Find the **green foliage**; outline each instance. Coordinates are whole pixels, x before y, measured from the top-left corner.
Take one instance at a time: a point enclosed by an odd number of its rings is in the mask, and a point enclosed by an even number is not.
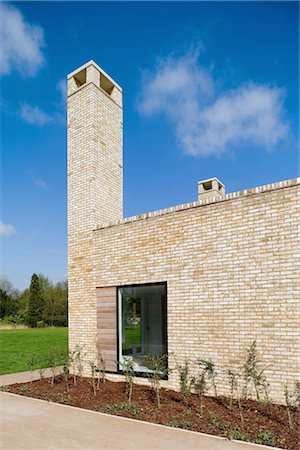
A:
[[[126,412],[130,412],[134,417],[138,417],[141,413],[143,410],[142,408],[132,403],[122,402],[121,403],[109,404],[104,405],[100,408],[102,412],[113,414],[117,414],[116,413],[125,411]]]
[[[203,359],[198,359],[198,364],[200,368],[202,368],[206,378],[210,381],[213,388],[215,397],[217,397],[217,393],[216,378],[215,364],[212,361]]]
[[[216,427],[217,425],[217,416],[215,412],[216,411],[209,411],[208,413],[208,417],[209,419],[208,424],[213,427]]]
[[[279,438],[276,434],[271,431],[267,430],[265,431],[260,433],[251,441],[257,444],[275,444],[278,442]]]
[[[187,405],[191,393],[191,389],[193,382],[193,378],[190,377],[189,372],[189,362],[186,360],[183,365],[177,365],[177,369],[179,373],[180,389],[182,395],[184,400],[185,405]]]
[[[225,436],[230,440],[236,440],[249,441],[249,439],[247,435],[244,431],[239,429],[234,429],[236,430],[232,430],[225,433]]]
[[[134,360],[130,357],[128,357],[123,360],[120,364],[124,373],[126,382],[126,393],[129,403],[131,403],[132,398],[132,394],[134,379],[135,374],[134,369]]]
[[[247,352],[247,357],[246,361],[244,365],[244,379],[245,383],[244,390],[244,397],[247,398],[248,394],[248,386],[252,382],[255,389],[257,400],[260,401],[261,399],[261,392],[264,391],[267,403],[269,403],[268,392],[267,388],[268,386],[264,374],[265,368],[261,366],[262,361],[258,358],[257,345],[256,340],[254,340]]]
[[[189,421],[179,421],[175,419],[173,419],[169,421],[168,426],[170,426],[176,428],[185,429],[189,429],[192,425],[193,424]]]
[[[28,360],[28,367],[31,373],[31,383],[32,381],[32,373],[37,364],[38,359],[36,354],[32,353],[34,354],[29,355]]]
[[[161,380],[166,377],[169,371],[168,366],[168,354],[163,355],[145,355],[144,360],[149,368],[153,372],[149,374],[150,383],[152,387],[155,392],[156,396],[156,402],[159,410],[161,405],[160,398],[160,394]]]
[[[43,314],[43,303],[42,292],[40,283],[38,275],[33,274],[31,280],[29,294],[28,315],[27,320],[28,324],[32,327],[37,327],[38,322],[42,320]]]
[[[199,414],[201,418],[203,415],[203,397],[205,394],[207,387],[206,381],[205,370],[202,369],[198,374],[193,380],[193,385],[196,393],[198,394],[200,401]]]
[[[48,278],[41,275],[33,274],[31,280],[30,288],[25,290],[21,293],[14,289],[9,281],[5,279],[0,279],[0,323],[9,324],[27,324],[33,327],[43,327],[48,325],[53,326],[67,326],[67,313],[68,297],[67,282],[62,282],[55,285],[50,282]]]

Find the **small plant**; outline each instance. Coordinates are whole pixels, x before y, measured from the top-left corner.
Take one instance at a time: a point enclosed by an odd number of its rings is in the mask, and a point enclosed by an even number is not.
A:
[[[267,391],[267,384],[265,376],[263,374],[266,368],[261,368],[260,365],[263,362],[259,360],[257,350],[257,345],[256,340],[254,340],[247,352],[247,357],[246,361],[244,365],[244,378],[245,382],[244,389],[244,398],[248,398],[248,388],[250,383],[252,382],[255,389],[257,400],[260,401],[261,399],[261,391],[263,390],[267,396],[267,401],[269,402]]]
[[[230,440],[238,440],[247,441],[249,440],[247,435],[243,430],[235,429],[236,430],[229,431],[225,433],[225,436]]]
[[[63,364],[63,368],[62,373],[66,386],[66,389],[68,393],[69,391],[69,373],[70,361],[69,357],[67,357]]]
[[[75,348],[76,350],[76,357],[75,359],[77,367],[79,377],[82,379],[83,369],[82,359],[83,359],[82,351],[82,347],[78,344],[77,343]]]
[[[119,403],[103,405],[100,407],[101,411],[106,413],[115,414],[118,412],[123,412],[121,411],[129,412],[135,417],[139,416],[143,410],[143,409],[131,403],[127,403],[125,402],[123,403]]]
[[[72,350],[74,351],[69,351],[68,356],[68,363],[69,367],[71,370],[73,374],[73,382],[75,387],[76,385],[76,350]]]
[[[199,359],[198,362],[199,366],[202,367],[207,377],[211,382],[211,384],[213,388],[215,397],[217,397],[217,393],[216,378],[215,364],[211,361],[209,360]]]
[[[38,369],[38,370],[40,378],[40,381],[42,381],[44,377],[45,369],[43,368],[42,368]]]
[[[208,414],[209,420],[208,425],[212,427],[216,427],[218,423],[217,420],[217,416],[215,412],[216,411],[209,411]]]
[[[257,444],[275,444],[278,442],[279,438],[276,434],[271,431],[267,430],[265,431],[260,433],[254,438],[253,442]]]
[[[135,373],[134,370],[134,361],[132,358],[128,357],[122,362],[120,362],[120,366],[121,365],[124,372],[126,383],[126,395],[128,399],[129,403],[131,403],[132,399],[132,395],[134,380]]]
[[[173,419],[169,421],[168,426],[170,426],[176,428],[185,429],[189,429],[192,425],[193,424],[189,421],[180,421]]]
[[[168,354],[162,355],[154,355],[156,356],[146,355],[144,356],[144,360],[148,365],[152,372],[149,376],[150,382],[153,389],[156,395],[156,402],[158,409],[160,409],[161,403],[160,396],[161,380],[167,375],[169,371],[168,366]]]
[[[97,344],[97,369],[98,373],[97,390],[101,389],[100,388],[100,382],[101,380],[104,384],[105,382],[106,370],[106,366],[105,361],[102,356],[100,345],[101,344]]]
[[[286,384],[284,388],[284,393],[286,408],[287,413],[288,421],[290,428],[293,428],[293,421],[291,411],[292,413],[293,399],[293,393],[291,392],[290,391],[287,384]]]
[[[194,381],[189,375],[189,362],[186,360],[183,365],[178,365],[177,363],[177,369],[179,373],[180,389],[182,395],[184,400],[184,405],[188,405],[189,398],[191,393],[191,388]]]
[[[24,394],[28,392],[28,385],[24,384],[25,385],[21,385],[19,389],[22,394]]]
[[[199,397],[200,403],[199,407],[200,411],[199,413],[201,418],[202,416],[203,418],[203,397],[205,394],[207,387],[206,381],[205,372],[203,369],[198,375],[197,377],[193,379],[193,382],[194,388]]]
[[[0,386],[0,391],[3,392],[10,392],[10,387],[7,385],[2,385],[4,386]]]
[[[221,422],[217,422],[217,427],[223,432],[225,432],[230,429],[230,423],[226,421],[219,421]]]
[[[228,374],[230,386],[231,395],[230,400],[230,410],[232,410],[234,396],[236,396],[237,402],[238,400],[238,405],[239,409],[241,422],[242,426],[244,426],[244,420],[243,409],[241,403],[240,393],[239,388],[239,383],[240,375],[239,373],[228,370]]]
[[[33,380],[33,372],[37,363],[37,355],[33,353],[34,354],[29,355],[28,360],[28,366],[31,373],[31,384]]]
[[[94,396],[96,396],[96,380],[95,382],[96,374],[96,368],[97,368],[94,362],[95,361],[89,361],[90,368],[91,372],[92,381],[92,385]]]
[[[300,383],[298,380],[295,384],[294,391],[295,405],[299,407],[300,407]]]
[[[60,360],[61,356],[60,352],[56,349],[53,349],[48,352],[48,364],[52,373],[51,384],[52,387],[53,385],[55,380],[57,365],[58,367],[58,361]]]

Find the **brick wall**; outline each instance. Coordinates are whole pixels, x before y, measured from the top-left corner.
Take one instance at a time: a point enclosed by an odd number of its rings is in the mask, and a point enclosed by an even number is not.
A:
[[[299,273],[296,266],[296,258],[299,247],[300,187],[296,179],[286,182],[228,195],[223,200],[199,206],[198,202],[180,207],[177,212],[172,208],[151,214],[123,220],[119,224],[103,227],[94,232],[94,287],[165,281],[168,283],[168,347],[170,352],[176,354],[179,361],[201,357],[214,360],[219,374],[223,371],[226,380],[226,369],[235,369],[244,363],[247,349],[255,338],[264,363],[268,367],[266,374],[271,386],[271,396],[278,401],[282,400],[283,385],[287,382],[291,383],[299,378],[299,356],[300,352],[299,327]],[[177,374],[171,373],[168,385],[178,389]],[[227,382],[219,386],[224,394],[228,389]]]

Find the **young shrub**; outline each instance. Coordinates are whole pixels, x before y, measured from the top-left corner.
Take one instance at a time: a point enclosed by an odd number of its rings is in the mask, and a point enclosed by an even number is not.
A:
[[[53,349],[48,352],[48,364],[51,370],[52,374],[51,382],[51,386],[53,386],[55,380],[57,365],[58,365],[57,360],[58,362],[59,356],[57,350]]]
[[[288,385],[286,384],[284,388],[284,394],[286,406],[288,421],[290,428],[293,428],[293,421],[291,412],[292,412],[293,393],[289,391]]]
[[[240,413],[241,423],[243,427],[244,425],[244,418],[243,411],[241,403],[240,393],[239,388],[239,384],[240,374],[232,371],[228,369],[228,374],[230,386],[231,393],[230,402],[230,410],[232,410],[234,396],[236,395],[236,400],[237,398]]]
[[[69,357],[67,357],[63,364],[63,369],[62,374],[66,385],[66,389],[68,393],[69,391],[69,375],[70,361]]]
[[[77,355],[76,350],[72,350],[74,351],[69,351],[68,356],[68,369],[71,369],[73,373],[73,381],[75,387],[76,385],[76,366],[77,366],[76,362],[76,357]]]
[[[102,381],[102,383],[105,383],[106,370],[106,366],[105,361],[102,356],[100,344],[97,344],[97,369],[98,373],[97,390],[101,389],[100,388],[100,381]]]
[[[161,405],[160,392],[161,384],[161,380],[166,377],[169,371],[168,366],[168,354],[162,355],[154,355],[156,356],[148,355],[144,355],[144,360],[148,365],[152,372],[149,376],[150,381],[152,388],[154,391],[156,396],[156,400],[157,408],[160,409]]]
[[[193,379],[189,376],[189,362],[186,360],[183,365],[181,365],[177,364],[176,368],[177,368],[179,374],[180,388],[181,393],[183,397],[184,403],[187,407],[188,403],[188,402],[191,392],[191,388],[193,383]]]
[[[195,390],[199,397],[200,403],[199,408],[200,406],[200,416],[203,417],[203,396],[204,396],[207,389],[206,377],[205,376],[205,372],[202,368],[202,370],[193,380],[193,385]]]
[[[31,384],[33,380],[33,372],[35,368],[37,361],[37,355],[33,353],[34,354],[29,355],[28,360],[28,366],[31,373]]]
[[[294,391],[295,405],[298,407],[300,407],[300,383],[298,380],[295,384]]]
[[[254,340],[247,352],[247,357],[246,361],[244,365],[244,378],[245,382],[244,391],[244,398],[248,398],[248,387],[251,382],[253,383],[255,390],[257,399],[259,402],[261,398],[260,395],[260,391],[264,389],[264,385],[266,382],[263,372],[265,371],[265,368],[261,368],[259,367],[262,361],[260,361],[258,357],[256,340]]]
[[[76,344],[75,351],[75,363],[77,367],[79,377],[82,379],[83,367],[82,361],[83,357],[82,352],[82,347],[78,344]]]
[[[198,362],[199,366],[203,368],[204,372],[206,373],[207,379],[209,379],[213,388],[215,397],[217,397],[217,393],[216,378],[215,364],[211,361],[209,360],[199,359]]]
[[[40,368],[39,370],[38,368],[40,379],[40,381],[42,381],[44,377],[45,369],[44,368]]]
[[[132,399],[132,395],[134,380],[135,373],[134,370],[134,360],[131,358],[127,358],[122,362],[120,362],[121,367],[124,372],[126,383],[126,395],[128,399],[129,404],[131,404]]]
[[[97,368],[94,362],[95,361],[89,361],[89,365],[90,365],[92,381],[92,385],[94,396],[96,396],[96,380],[95,382],[96,376],[96,368]]]

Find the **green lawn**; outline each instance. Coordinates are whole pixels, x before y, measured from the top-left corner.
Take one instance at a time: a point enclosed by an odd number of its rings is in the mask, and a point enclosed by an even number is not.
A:
[[[0,330],[0,374],[14,373],[29,370],[28,363],[28,357],[33,354],[38,355],[38,361],[35,368],[44,368],[49,366],[47,359],[48,352],[54,348],[66,354],[68,350],[68,328],[40,328],[38,329]]]
[[[139,346],[141,345],[140,326],[140,324],[139,324],[131,326],[127,325],[125,327],[125,341],[124,341],[122,346],[123,350],[128,349],[132,347],[132,345]]]

